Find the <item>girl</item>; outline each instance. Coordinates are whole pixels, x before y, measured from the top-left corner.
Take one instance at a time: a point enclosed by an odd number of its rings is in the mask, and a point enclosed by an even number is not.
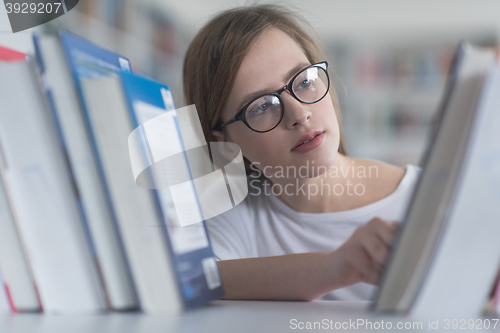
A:
[[[327,62],[318,45],[297,22],[297,18],[280,6],[260,5],[225,11],[207,23],[195,37],[187,51],[183,68],[185,98],[187,103],[196,105],[207,141],[226,141],[238,144],[245,158],[249,182],[249,194],[244,201],[224,214],[206,221],[227,299],[294,300],[332,299],[351,300],[370,300],[389,252],[389,246],[410,199],[419,171],[417,167],[408,164],[405,169],[377,161],[347,157],[341,135],[338,103],[329,79]]]

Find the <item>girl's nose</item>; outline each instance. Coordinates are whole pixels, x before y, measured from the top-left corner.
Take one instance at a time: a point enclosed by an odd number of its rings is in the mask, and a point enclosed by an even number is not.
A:
[[[307,105],[300,102],[294,98],[287,90],[286,93],[282,94],[282,98],[284,105],[284,120],[286,128],[292,129],[307,123],[310,119],[312,114]]]

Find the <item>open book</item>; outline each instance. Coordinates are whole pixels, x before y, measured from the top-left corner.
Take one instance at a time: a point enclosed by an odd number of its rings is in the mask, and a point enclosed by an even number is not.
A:
[[[409,313],[420,316],[435,315],[475,316],[479,314],[494,281],[500,260],[500,173],[500,66],[496,64],[494,52],[480,49],[463,42],[457,50],[438,116],[438,121],[427,153],[423,161],[423,172],[404,222],[396,239],[390,260],[382,279],[373,309],[381,311]]]

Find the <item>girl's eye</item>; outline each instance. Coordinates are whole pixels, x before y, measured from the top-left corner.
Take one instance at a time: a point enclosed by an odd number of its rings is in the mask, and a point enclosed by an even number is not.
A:
[[[312,88],[313,88],[314,82],[314,80],[307,79],[303,79],[294,84],[294,91],[298,92],[302,90],[308,90]]]
[[[257,110],[259,111],[263,111],[267,110],[268,106],[268,103],[263,103],[265,104],[260,105]]]
[[[307,88],[310,84],[311,81],[308,80],[304,80],[300,82],[299,87],[302,88]]]
[[[298,90],[311,88],[315,81],[318,77],[318,70],[315,68],[309,68],[302,72],[295,80],[294,85],[294,89]]]
[[[280,100],[275,96],[271,96],[267,95],[258,99],[248,107],[246,113],[246,117],[267,117],[275,114],[280,111]]]
[[[252,115],[256,115],[264,113],[269,107],[269,105],[268,103],[264,103],[259,105],[251,109],[251,111]]]

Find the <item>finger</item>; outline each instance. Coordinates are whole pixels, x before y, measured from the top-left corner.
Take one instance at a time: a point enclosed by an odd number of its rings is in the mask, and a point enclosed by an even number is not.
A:
[[[393,220],[391,221],[387,221],[387,222],[392,230],[393,233],[396,233],[397,232],[399,228],[401,223],[399,222],[401,221]]]
[[[388,245],[378,237],[369,237],[363,244],[363,246],[370,257],[374,263],[378,271],[380,271],[384,268],[387,258],[389,251]]]
[[[360,273],[362,282],[373,284],[377,283],[378,275],[378,268],[374,265],[373,261],[368,254],[364,248],[360,247],[357,251],[353,251],[349,258],[349,263],[355,270]]]
[[[365,267],[366,267],[364,272],[365,278],[364,282],[375,285],[378,281],[380,272],[379,266],[378,268],[377,265],[372,259],[365,249],[362,250],[366,253],[364,254],[369,258],[369,262],[368,263]]]
[[[388,221],[377,218],[374,218],[366,225],[369,230],[374,233],[385,243],[389,245],[392,241],[397,230],[400,224],[396,221]]]
[[[380,231],[377,235],[387,246],[387,247],[390,251],[391,246],[394,242],[394,239],[396,235],[398,230],[399,230],[400,223],[401,222],[393,220],[395,221],[383,221],[387,223],[389,226],[390,230],[389,231],[381,230]]]

